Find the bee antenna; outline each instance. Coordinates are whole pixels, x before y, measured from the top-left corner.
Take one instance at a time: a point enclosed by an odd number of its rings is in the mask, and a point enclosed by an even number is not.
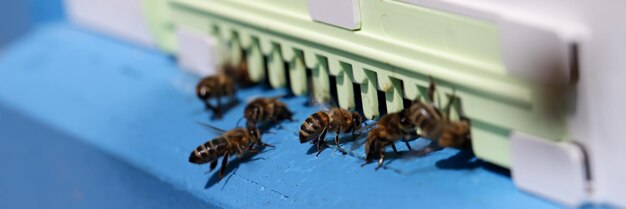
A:
[[[236,127],[239,127],[239,125],[242,120],[243,119],[244,119],[243,115],[237,122]]]

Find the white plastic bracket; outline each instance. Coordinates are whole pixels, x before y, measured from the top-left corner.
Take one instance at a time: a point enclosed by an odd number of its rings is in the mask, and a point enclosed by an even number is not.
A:
[[[514,182],[517,187],[523,190],[567,205],[573,207],[580,205],[589,198],[589,194],[585,154],[581,146],[567,142],[557,142],[551,141],[526,134],[516,132],[510,137],[511,143],[512,164],[511,169]]]
[[[208,35],[187,27],[176,27],[176,35],[179,48],[178,59],[177,59],[179,67],[200,76],[205,76],[217,74],[218,58],[218,41],[214,38]]]
[[[361,25],[361,19],[359,1],[357,0],[308,0],[307,5],[310,17],[314,20],[317,21],[351,30],[356,30],[360,29]]]
[[[142,1],[136,0],[64,0],[65,9],[71,21],[85,27],[101,32],[121,38],[125,40],[151,47],[155,45],[155,40],[149,30],[148,24],[143,14],[143,10]]]

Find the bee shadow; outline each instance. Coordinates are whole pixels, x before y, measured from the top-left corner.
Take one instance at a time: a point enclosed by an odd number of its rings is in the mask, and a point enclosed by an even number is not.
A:
[[[338,146],[345,148],[344,146],[348,144],[352,144],[356,142],[360,139],[361,139],[361,134],[357,135],[354,139],[351,134],[341,134],[339,138],[339,144],[336,144],[334,140],[335,136],[325,138],[324,142],[326,143],[324,150],[329,149],[338,148]],[[308,143],[306,144],[311,144],[311,147],[307,150],[306,154],[309,155],[315,154],[318,152],[316,144]],[[344,154],[344,155],[349,154],[345,151],[341,150],[338,150]],[[349,146],[351,150],[356,146]]]
[[[316,154],[318,151],[317,146],[314,144],[308,143],[306,143],[311,145],[311,147],[307,150],[306,154],[309,155]],[[329,148],[327,144],[326,147],[323,149],[325,149]]]
[[[238,168],[242,163],[246,162],[250,162],[260,160],[265,160],[265,158],[254,158],[256,155],[262,153],[265,148],[261,148],[258,153],[247,153],[241,156],[234,159],[229,159],[228,164],[224,173],[224,177],[222,178],[226,178],[226,182],[224,184],[228,183],[228,179],[230,179],[230,178],[229,174]],[[211,177],[210,177],[205,185],[204,189],[208,189],[219,183],[222,179],[220,179],[219,174],[219,168],[217,168],[213,173]]]
[[[507,169],[490,163],[477,158],[471,149],[463,149],[454,155],[446,159],[439,160],[435,163],[436,167],[440,169],[451,170],[471,170],[481,168],[492,172],[506,177],[510,177],[510,171]]]

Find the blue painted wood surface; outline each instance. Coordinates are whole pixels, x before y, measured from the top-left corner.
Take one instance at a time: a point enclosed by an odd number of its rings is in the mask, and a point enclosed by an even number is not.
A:
[[[13,209],[108,209],[112,208],[157,209],[182,208],[209,208],[213,206],[191,195],[183,190],[176,189],[172,185],[128,164],[124,161],[104,153],[96,147],[86,145],[83,140],[55,129],[42,123],[0,104],[0,147],[2,171],[0,175],[0,208]]]
[[[63,0],[2,0],[0,3],[0,52],[4,45],[9,43],[25,33],[30,29],[39,24],[52,21],[56,21],[64,19]]]
[[[227,176],[220,182],[215,181],[216,173],[203,174],[209,167],[193,165],[187,162],[190,151],[198,145],[216,136],[195,123],[206,122],[224,129],[232,128],[242,115],[243,105],[236,106],[226,113],[224,120],[211,121],[193,92],[197,78],[181,72],[170,57],[155,51],[126,44],[63,24],[53,24],[41,27],[11,47],[0,61],[0,103],[73,138],[94,147],[177,188],[188,192],[202,201],[218,207],[233,208],[437,208],[558,208],[556,205],[517,190],[504,170],[459,153],[452,149],[446,149],[423,157],[391,160],[384,169],[375,172],[373,163],[362,168],[361,149],[355,151],[354,155],[344,155],[329,148],[318,157],[308,153],[311,146],[300,144],[296,135],[300,122],[318,109],[304,106],[306,97],[284,98],[285,102],[296,112],[296,123],[282,122],[282,128],[273,129],[274,134],[266,134],[263,140],[276,146],[244,161],[233,158]],[[286,90],[271,90],[260,88],[242,90],[238,96],[242,102],[248,97],[282,95]],[[426,141],[418,140],[413,142],[414,146],[424,145]]]

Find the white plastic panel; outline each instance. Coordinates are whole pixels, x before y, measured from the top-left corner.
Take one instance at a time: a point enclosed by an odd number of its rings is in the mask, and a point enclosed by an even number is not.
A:
[[[581,148],[577,145],[566,142],[558,143],[521,133],[514,133],[511,137],[511,142],[512,164],[511,169],[514,182],[518,188],[556,201],[572,207],[577,206],[587,200],[588,196],[587,191],[587,182],[585,174],[585,157]]]
[[[360,29],[361,25],[361,20],[359,2],[358,0],[308,0],[308,8],[309,14],[313,20],[321,22],[351,30],[356,30]]]
[[[152,46],[156,43],[149,31],[147,23],[143,13],[142,0],[65,0],[65,8],[71,20],[80,25],[89,28],[133,42],[148,46]]]
[[[591,137],[579,139],[590,145],[591,165],[593,169],[594,189],[596,201],[610,204],[626,208],[626,159],[626,116],[626,10],[626,1],[620,0],[610,0],[599,2],[587,0],[584,6],[588,18],[587,23],[592,33],[587,41],[581,42],[581,79],[586,79],[585,94],[583,98],[587,104],[581,108],[589,112],[586,126],[578,126],[583,128],[592,130]]]
[[[217,74],[218,58],[218,45],[218,41],[214,38],[193,29],[182,27],[177,27],[176,34],[179,48],[178,59],[178,65],[183,69],[200,76],[205,76]]]

